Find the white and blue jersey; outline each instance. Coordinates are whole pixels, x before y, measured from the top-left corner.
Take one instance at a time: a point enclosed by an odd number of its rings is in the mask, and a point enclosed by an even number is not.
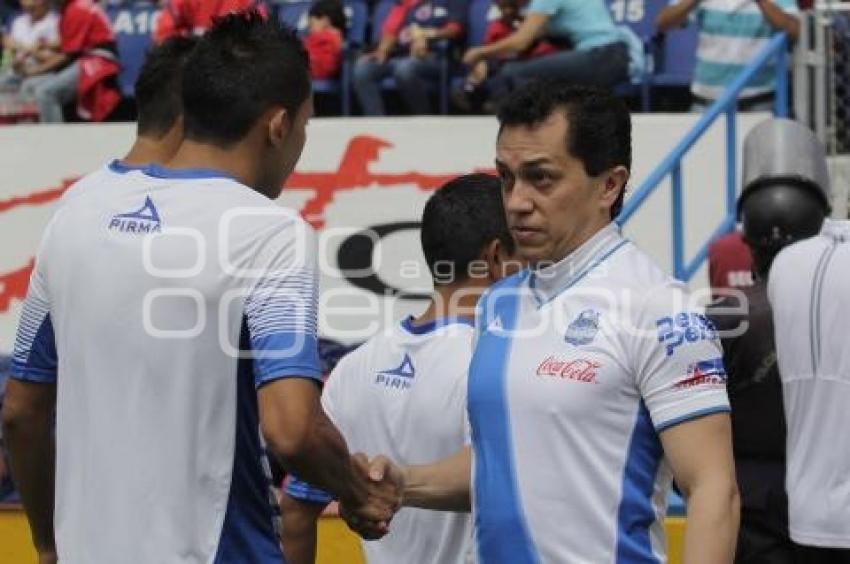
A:
[[[662,524],[672,474],[663,456],[659,433],[672,426],[705,415],[729,410],[721,351],[714,328],[691,302],[682,284],[668,277],[611,224],[559,263],[540,270],[522,272],[495,285],[482,297],[476,322],[477,340],[469,373],[468,408],[473,444],[473,507],[478,556],[482,564],[569,563],[623,563],[664,562],[666,557]]]
[[[41,243],[20,324],[13,361],[14,378],[57,385],[55,533],[59,558],[63,563],[279,563],[282,559],[276,528],[277,509],[269,488],[269,473],[259,429],[256,389],[273,380],[290,377],[321,379],[316,339],[317,278],[315,236],[298,215],[219,172],[206,170],[169,170],[153,166],[140,170],[113,165],[81,181],[51,220]]]
[[[387,331],[377,335],[343,358],[334,369],[322,394],[322,404],[327,414],[344,436],[351,452],[362,452],[371,458],[382,454],[402,465],[426,464],[449,457],[463,447],[468,437],[465,413],[467,372],[472,349],[473,329],[470,319],[445,318],[414,327],[409,318]],[[382,540],[363,542],[363,548],[369,564],[464,564],[469,551],[472,526],[469,513],[440,512],[404,507],[394,517],[388,534]],[[327,503],[331,497],[303,482],[291,480],[286,493],[299,500]]]

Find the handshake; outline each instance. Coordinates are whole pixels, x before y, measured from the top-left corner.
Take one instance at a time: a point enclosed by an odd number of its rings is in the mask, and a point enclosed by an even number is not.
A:
[[[405,478],[404,471],[384,456],[378,456],[369,461],[365,454],[359,453],[351,456],[352,474],[352,482],[349,495],[340,499],[340,514],[350,529],[366,540],[378,540],[389,532],[389,524],[395,514],[402,506],[404,494]]]

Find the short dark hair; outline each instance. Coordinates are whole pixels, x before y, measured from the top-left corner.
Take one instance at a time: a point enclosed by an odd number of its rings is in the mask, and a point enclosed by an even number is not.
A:
[[[470,264],[480,258],[483,251],[493,240],[498,239],[509,254],[514,252],[514,242],[508,229],[501,197],[501,182],[496,176],[477,173],[460,176],[448,182],[432,195],[424,208],[421,225],[421,243],[425,258],[435,283],[439,283],[444,273],[440,270],[443,265],[448,265],[454,275],[453,282],[468,278]]]
[[[199,40],[195,37],[175,36],[152,48],[148,51],[134,86],[135,100],[137,108],[137,135],[161,137],[171,129],[183,111],[182,94],[182,78],[185,64]]]
[[[501,130],[509,126],[537,126],[557,111],[564,111],[569,124],[566,145],[568,152],[580,160],[589,176],[596,176],[609,169],[620,165],[631,171],[632,150],[631,143],[631,121],[629,111],[623,101],[607,91],[595,87],[579,86],[557,81],[532,81],[520,87],[505,99],[497,111]],[[625,185],[611,209],[611,219],[616,218],[622,208],[625,191]]]
[[[183,92],[185,131],[185,138],[225,147],[229,146],[243,138],[264,112],[273,106],[282,106],[293,118],[311,93],[308,56],[301,42],[292,28],[273,19],[267,19],[256,9],[233,13],[215,20],[212,28],[203,36],[186,65],[183,80]]]
[[[309,8],[308,15],[312,17],[327,17],[333,27],[344,33],[347,28],[347,19],[343,4],[340,0],[315,0]]]

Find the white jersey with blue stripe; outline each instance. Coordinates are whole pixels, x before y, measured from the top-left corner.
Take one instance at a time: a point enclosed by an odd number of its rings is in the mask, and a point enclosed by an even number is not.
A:
[[[476,342],[469,374],[468,408],[473,440],[473,507],[478,555],[482,564],[567,562],[596,564],[662,562],[666,559],[662,523],[671,476],[657,435],[666,428],[702,415],[729,411],[721,353],[716,333],[701,311],[691,303],[683,285],[664,274],[611,224],[558,264],[535,271],[525,271],[492,287],[480,302]]]
[[[789,503],[789,525],[791,540],[807,546],[850,549],[850,443],[844,434],[850,426],[850,350],[847,345],[847,321],[850,316],[850,221],[826,220],[820,234],[785,248],[778,254],[771,267],[768,286],[768,294],[774,317],[777,358],[782,385],[784,407],[787,424],[787,460],[786,487]]]
[[[408,319],[389,331],[377,335],[343,358],[333,371],[323,392],[322,403],[328,415],[343,434],[351,452],[362,452],[371,457],[383,454],[401,465],[415,465],[431,463],[456,453],[465,444],[468,434],[466,419],[466,378],[472,347],[473,331],[470,320],[459,319],[441,319],[416,327]],[[472,526],[470,515],[466,513],[438,512],[405,507],[394,516],[388,535],[378,541],[363,542],[363,548],[369,564],[463,564],[469,552]],[[291,480],[286,493],[295,499],[325,503],[331,500],[330,496],[298,480]]]
[[[214,170],[131,169],[115,164],[80,181],[64,200],[45,231],[22,314],[13,361],[15,379],[57,384],[57,440],[55,528],[59,560],[67,564],[279,563],[282,557],[276,532],[277,509],[269,488],[269,472],[259,431],[256,388],[281,377],[321,378],[316,342],[317,282],[315,236],[297,214]]]

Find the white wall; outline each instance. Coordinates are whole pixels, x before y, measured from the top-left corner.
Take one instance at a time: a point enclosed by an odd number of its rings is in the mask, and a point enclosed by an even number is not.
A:
[[[330,267],[322,276],[323,293],[330,296],[343,290],[350,301],[353,287],[334,272],[336,250],[344,236],[366,226],[402,221],[417,221],[430,191],[448,177],[478,169],[492,169],[496,124],[493,118],[451,118],[369,119],[315,119],[309,127],[307,146],[298,168],[281,198],[281,203],[301,210],[312,223],[325,229],[323,254]],[[28,266],[63,185],[127,150],[135,133],[132,125],[103,125],[25,126],[0,128],[0,353],[11,351]],[[686,253],[690,257],[715,227],[723,212],[725,172],[724,127],[721,119],[685,161],[684,168],[687,242]],[[634,159],[632,188],[636,187],[694,123],[697,116],[679,115],[635,115],[634,120]],[[670,231],[669,188],[665,186],[650,198],[626,228],[627,235],[648,251],[665,269],[670,270]],[[423,266],[411,274],[410,261],[420,261],[417,233],[406,231],[385,238],[378,250],[381,276],[394,285],[427,289],[428,279]],[[326,307],[319,325],[323,334],[348,341],[358,337],[351,331],[421,309],[421,302],[378,299],[378,310],[370,314],[342,315],[332,307]],[[765,115],[744,116],[739,119],[739,139]],[[330,199],[322,210],[308,202],[322,192]],[[706,285],[703,271],[696,276],[691,286]],[[375,300],[367,292],[359,291],[354,299]],[[398,273],[404,262],[406,277]]]

